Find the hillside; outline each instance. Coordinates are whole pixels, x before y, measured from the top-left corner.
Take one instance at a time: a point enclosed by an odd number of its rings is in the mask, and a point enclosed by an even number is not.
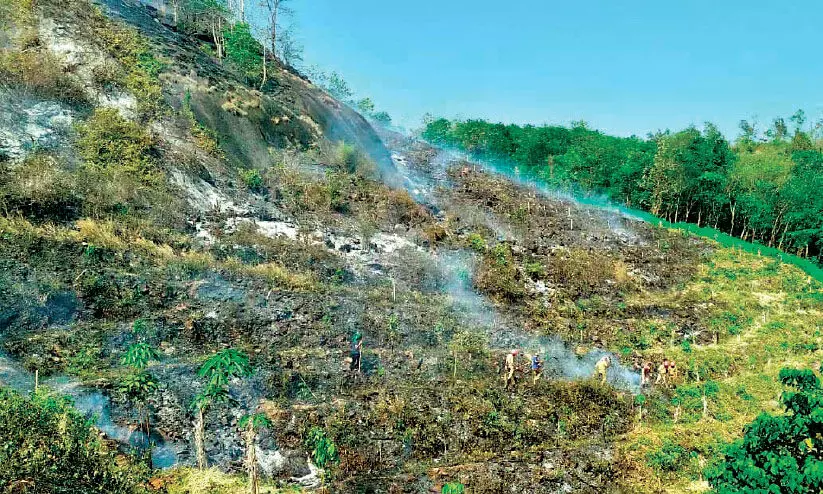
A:
[[[254,45],[250,52],[269,65],[262,85],[219,53],[207,31],[174,23],[162,11],[124,0],[0,0],[0,467],[0,486],[12,492],[249,492],[247,470],[262,477],[261,492],[445,492],[460,485],[470,492],[686,492],[706,490],[703,471],[720,460],[720,452],[761,410],[778,412],[779,369],[819,365],[822,285],[793,266],[634,218],[616,208],[587,205],[562,192],[529,185],[415,138],[372,127],[363,117]],[[682,371],[671,384],[641,388],[636,364],[675,359]],[[522,349],[514,386],[504,387],[503,361],[512,348]],[[608,354],[614,362],[605,385],[593,378],[595,363]],[[526,367],[534,352],[545,360],[544,372],[534,382]],[[352,340],[362,334],[362,361],[352,363]]]

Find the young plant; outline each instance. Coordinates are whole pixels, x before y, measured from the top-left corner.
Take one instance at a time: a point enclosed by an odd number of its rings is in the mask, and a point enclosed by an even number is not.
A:
[[[216,404],[227,404],[233,401],[229,392],[229,381],[233,378],[249,377],[253,372],[248,355],[238,350],[230,348],[217,352],[204,362],[198,372],[199,377],[206,379],[207,383],[206,388],[195,397],[192,407],[197,413],[195,424],[194,437],[198,467],[204,470],[207,466],[207,460],[205,448],[205,415],[209,408]]]
[[[136,405],[138,413],[138,420],[145,433],[149,448],[149,464],[151,467],[151,444],[150,440],[151,428],[151,413],[148,402],[150,395],[159,388],[155,378],[145,370],[150,362],[159,358],[159,354],[149,345],[145,343],[135,343],[129,347],[126,353],[121,360],[121,364],[130,368],[131,372],[123,377],[119,383],[118,388],[128,400]]]
[[[325,430],[317,426],[313,426],[310,430],[305,444],[312,449],[312,456],[317,466],[323,468],[337,464],[339,461],[337,447],[333,440],[327,436]]]
[[[244,430],[243,434],[246,446],[246,466],[249,479],[250,494],[259,494],[259,475],[255,444],[259,429],[271,427],[271,422],[262,412],[244,416],[239,423],[240,428]]]

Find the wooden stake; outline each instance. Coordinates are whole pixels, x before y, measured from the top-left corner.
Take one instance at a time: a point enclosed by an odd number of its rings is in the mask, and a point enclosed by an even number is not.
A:
[[[39,385],[39,369],[35,369],[35,375],[34,392],[37,393]]]

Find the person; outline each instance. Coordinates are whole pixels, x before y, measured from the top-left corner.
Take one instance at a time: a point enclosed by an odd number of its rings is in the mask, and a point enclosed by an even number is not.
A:
[[[646,361],[643,365],[641,369],[641,387],[646,386],[650,384],[652,370],[652,366],[651,362]]]
[[[515,357],[518,355],[519,351],[514,348],[511,352],[506,355],[505,365],[504,370],[506,374],[505,379],[505,388],[508,389],[509,385],[514,383],[515,361]]]
[[[676,379],[677,375],[677,370],[676,365],[674,360],[670,360],[669,362],[669,366],[667,371],[667,375],[669,382],[673,382]]]
[[[595,366],[595,377],[599,377],[601,379],[601,383],[605,384],[607,380],[608,369],[611,364],[611,356],[606,355],[597,362]]]
[[[661,383],[661,381],[664,385],[668,382],[668,378],[669,360],[666,357],[658,368],[657,373],[657,377],[655,381],[656,385]]]
[[[533,384],[536,384],[540,376],[542,369],[543,364],[540,358],[539,352],[532,356],[531,361],[531,368],[533,375]]]
[[[352,371],[356,370],[356,371],[360,372],[361,368],[362,339],[362,336],[359,331],[354,334],[352,339],[351,346],[351,357],[350,370]]]

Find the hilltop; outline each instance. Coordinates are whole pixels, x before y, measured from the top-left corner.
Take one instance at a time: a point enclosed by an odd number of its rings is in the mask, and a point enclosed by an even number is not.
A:
[[[247,453],[253,451],[265,493],[317,488],[330,492],[427,492],[465,485],[469,492],[681,492],[705,489],[703,470],[759,411],[777,411],[777,372],[784,366],[807,367],[820,360],[820,284],[795,267],[583,202],[558,190],[534,187],[453,152],[372,125],[355,111],[253,43],[246,51],[268,65],[262,85],[217,50],[208,32],[173,23],[168,12],[125,1],[0,0],[0,212],[0,384],[0,435],[15,447],[0,449],[0,485],[28,493],[58,485],[108,492],[246,492]],[[536,382],[524,371],[512,389],[503,388],[502,359],[513,348],[543,355],[546,370]],[[640,389],[636,364],[666,357],[677,360],[682,374],[673,385]],[[607,385],[592,378],[594,363],[606,354],[615,358]],[[352,339],[363,337],[362,360],[352,366]],[[54,444],[49,462],[38,452]],[[96,411],[91,430],[85,418]]]

